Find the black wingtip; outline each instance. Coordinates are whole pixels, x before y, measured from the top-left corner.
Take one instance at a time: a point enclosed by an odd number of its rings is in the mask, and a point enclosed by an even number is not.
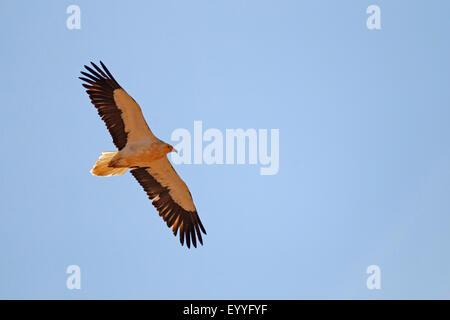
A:
[[[100,59],[100,63],[102,67],[111,80],[112,80],[117,83],[117,82],[114,77],[113,77],[111,73],[103,62]]]
[[[93,67],[97,69],[98,67],[95,63],[91,61],[90,63],[92,67]]]
[[[192,242],[194,247],[197,248],[197,244],[196,239],[195,230],[193,230],[195,229],[191,230],[191,240]]]
[[[191,244],[191,240],[190,236],[191,238],[190,231],[189,227],[186,231],[185,235],[186,239],[186,243],[188,247],[189,249]]]
[[[180,229],[179,234],[180,242],[183,247],[184,244],[184,237],[183,233],[184,233],[182,229]]]

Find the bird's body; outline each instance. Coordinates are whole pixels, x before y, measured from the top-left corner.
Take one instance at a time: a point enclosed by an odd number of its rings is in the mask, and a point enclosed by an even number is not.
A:
[[[153,161],[160,159],[165,156],[168,152],[165,144],[158,141],[146,141],[145,140],[134,143],[120,151],[118,153],[113,162],[110,166],[117,167],[145,167],[150,166]]]
[[[113,168],[147,167],[151,165],[153,161],[160,159],[166,155],[168,151],[166,147],[166,144],[158,141],[142,140],[133,143],[127,146],[123,149],[115,153],[114,157],[110,160],[109,166]]]
[[[195,247],[198,239],[202,243],[201,232],[206,233],[198,215],[189,190],[173,168],[167,158],[167,153],[174,150],[172,146],[155,137],[144,118],[140,107],[134,100],[115,80],[104,64],[100,62],[104,70],[91,63],[95,69],[85,66],[90,73],[81,72],[85,77],[79,78],[86,82],[84,86],[99,114],[104,121],[119,151],[104,151],[90,172],[97,176],[110,176],[121,175],[130,169],[132,174],[138,181],[144,189],[161,216],[173,231],[176,236],[179,231],[181,245],[185,242],[189,248],[191,241]]]

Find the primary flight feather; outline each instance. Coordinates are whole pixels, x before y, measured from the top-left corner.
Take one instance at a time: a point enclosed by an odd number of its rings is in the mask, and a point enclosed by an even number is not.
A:
[[[143,188],[162,218],[172,230],[175,236],[179,234],[180,242],[190,248],[191,241],[195,248],[198,240],[203,245],[201,233],[207,234],[199,217],[190,192],[183,180],[179,177],[167,158],[167,153],[174,151],[172,146],[155,137],[144,118],[139,105],[134,100],[117,82],[104,64],[100,61],[101,68],[91,62],[92,67],[84,66],[87,72],[81,70],[83,84],[92,102],[110,133],[118,151],[111,151],[103,152],[91,171],[94,176],[106,176],[123,175],[129,168],[131,173]]]

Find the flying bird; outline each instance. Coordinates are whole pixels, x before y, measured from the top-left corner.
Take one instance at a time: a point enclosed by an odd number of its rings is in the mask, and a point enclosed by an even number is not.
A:
[[[202,231],[206,236],[206,231],[199,217],[190,192],[187,186],[174,169],[168,159],[167,154],[175,150],[171,145],[160,140],[153,134],[144,118],[140,107],[136,102],[117,82],[104,64],[100,61],[101,68],[91,62],[92,67],[84,66],[87,72],[81,70],[83,85],[91,101],[110,133],[118,151],[104,151],[90,172],[95,176],[108,176],[123,175],[128,169],[147,194],[152,203],[176,237],[179,233],[181,246],[185,243],[189,249],[192,240],[193,247],[197,247],[197,239],[203,246]]]

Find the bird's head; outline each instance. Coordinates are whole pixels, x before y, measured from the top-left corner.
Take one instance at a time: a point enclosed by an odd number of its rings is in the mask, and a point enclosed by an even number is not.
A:
[[[173,146],[169,144],[165,144],[165,149],[166,153],[174,152],[178,152],[177,151]]]

